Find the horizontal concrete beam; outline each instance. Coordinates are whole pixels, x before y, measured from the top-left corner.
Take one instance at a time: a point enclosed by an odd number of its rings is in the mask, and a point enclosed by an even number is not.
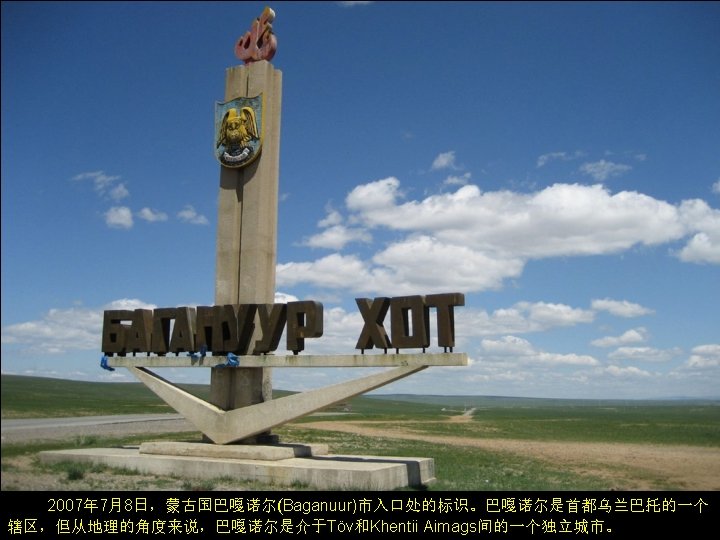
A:
[[[468,362],[467,353],[409,353],[407,354],[366,354],[344,355],[249,355],[237,357],[238,367],[266,368],[301,367],[305,368],[322,367],[373,367],[466,366]],[[215,367],[229,362],[225,356],[210,356],[193,358],[188,356],[115,356],[108,358],[107,365],[111,367],[142,367],[155,368],[178,367]]]

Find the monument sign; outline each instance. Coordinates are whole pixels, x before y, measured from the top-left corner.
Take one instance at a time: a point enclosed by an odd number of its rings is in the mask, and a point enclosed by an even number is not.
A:
[[[209,443],[161,445],[145,443],[143,470],[153,470],[159,453],[172,460],[192,455],[209,471],[217,455],[233,458],[241,474],[249,474],[246,461],[253,458],[252,471],[266,464],[281,446],[271,430],[275,427],[433,366],[467,365],[467,355],[451,352],[455,344],[454,307],[464,305],[464,295],[457,293],[355,299],[363,320],[356,346],[360,354],[336,355],[302,355],[306,341],[323,335],[323,304],[310,300],[275,304],[281,91],[281,73],[270,64],[278,46],[271,26],[276,14],[267,7],[235,45],[236,56],[245,64],[227,69],[224,101],[216,104],[214,151],[220,164],[219,203],[216,253],[215,304],[207,306],[105,311],[102,338],[103,368],[126,368],[203,433]],[[323,458],[321,465],[336,472],[323,478],[319,462],[306,459],[301,463],[283,461],[294,473],[278,473],[283,479],[309,481],[319,487],[368,487],[379,489],[426,483],[435,477],[431,458],[375,458],[372,465],[359,455],[351,458],[368,466],[359,477],[357,467],[348,468],[343,480],[331,480],[344,465]],[[385,371],[322,388],[272,400],[271,369],[295,367],[392,367]],[[194,396],[150,370],[165,367],[211,368],[210,403]],[[431,342],[431,308],[435,313],[439,353],[426,352]],[[294,445],[291,458],[326,451]],[[285,330],[287,355],[276,354]],[[262,478],[277,481],[278,475],[270,472]],[[389,467],[378,473],[377,459]],[[224,450],[217,445],[244,443]],[[364,354],[372,348],[381,349],[382,353]],[[115,464],[113,460],[92,458],[99,462]],[[384,327],[388,311],[390,332]],[[414,348],[423,352],[401,352]]]

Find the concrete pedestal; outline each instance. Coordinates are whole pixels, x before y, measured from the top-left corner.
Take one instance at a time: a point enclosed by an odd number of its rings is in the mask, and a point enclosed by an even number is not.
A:
[[[40,460],[44,463],[72,462],[93,465],[100,464],[155,475],[167,475],[206,480],[228,477],[288,487],[301,485],[320,490],[390,490],[409,487],[421,488],[435,481],[434,459],[428,458],[344,455],[328,455],[326,445],[283,444],[267,446],[233,446],[198,443],[158,442],[143,444],[139,447],[45,451],[40,453]]]

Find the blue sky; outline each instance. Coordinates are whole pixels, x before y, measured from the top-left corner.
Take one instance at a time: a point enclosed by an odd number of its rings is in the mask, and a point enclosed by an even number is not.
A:
[[[277,290],[282,297],[322,301],[325,308],[325,336],[305,343],[308,354],[352,354],[363,323],[354,298],[447,292],[464,292],[467,305],[456,310],[457,350],[469,353],[469,367],[433,368],[382,389],[387,392],[577,398],[720,397],[720,4],[716,3],[515,3],[273,2],[278,50],[272,64],[283,73]],[[238,64],[232,46],[266,4],[253,2],[95,3],[2,2],[2,372],[90,380],[130,380],[129,374],[99,368],[102,311],[119,307],[207,305],[213,302],[219,165],[213,154],[214,103],[223,99],[225,68]],[[274,387],[301,391],[353,376],[346,370],[274,370]],[[177,382],[209,381],[207,369],[177,369],[166,375]]]

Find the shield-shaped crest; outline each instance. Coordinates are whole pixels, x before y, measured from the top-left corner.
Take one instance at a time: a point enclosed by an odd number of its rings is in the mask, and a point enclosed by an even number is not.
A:
[[[215,115],[215,137],[216,157],[223,166],[234,168],[244,167],[255,160],[261,152],[263,137],[263,94],[252,98],[242,97],[224,103],[216,102]]]

